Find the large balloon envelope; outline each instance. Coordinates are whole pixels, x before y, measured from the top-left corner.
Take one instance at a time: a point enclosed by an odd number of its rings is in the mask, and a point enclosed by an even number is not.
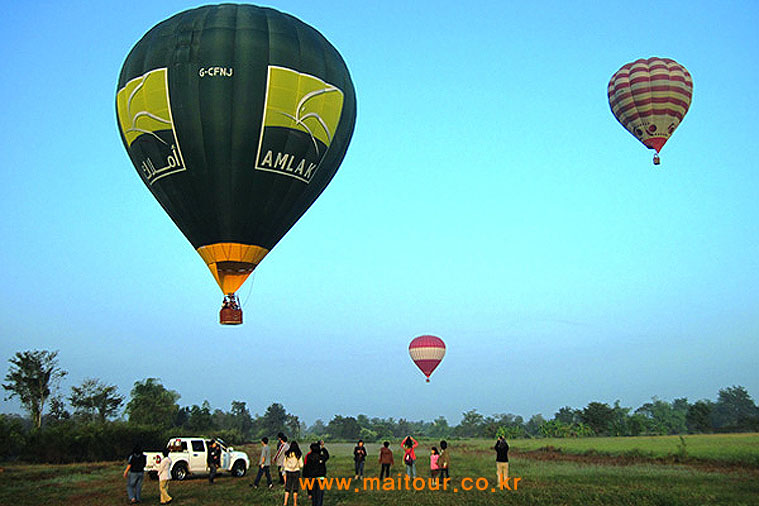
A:
[[[409,353],[413,361],[426,377],[426,381],[429,382],[429,377],[438,366],[444,357],[446,350],[445,342],[438,337],[430,335],[423,335],[413,339],[409,346]]]
[[[659,152],[681,122],[690,107],[693,90],[693,81],[687,69],[672,59],[652,57],[648,59],[641,59],[623,66],[612,76],[608,86],[608,99],[613,114],[624,127],[647,147],[655,150],[654,163],[659,164]]]
[[[336,49],[316,30],[292,16],[268,8],[227,4],[201,7],[175,15],[150,29],[128,54],[119,77],[116,101],[118,123],[123,143],[142,181],[204,260],[233,310],[239,310],[233,295],[261,261],[311,205],[334,176],[345,155],[355,125],[356,107],[354,87],[345,63]]]

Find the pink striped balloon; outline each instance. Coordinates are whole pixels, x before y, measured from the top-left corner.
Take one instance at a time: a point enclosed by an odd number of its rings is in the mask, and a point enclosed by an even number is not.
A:
[[[654,163],[659,164],[658,153],[682,121],[690,106],[693,92],[693,81],[687,69],[672,59],[652,57],[626,64],[613,75],[608,85],[608,99],[613,114],[625,128],[648,148],[655,150]]]
[[[417,366],[427,377],[426,381],[429,382],[429,377],[438,366],[445,355],[446,349],[445,343],[438,337],[430,335],[423,335],[413,339],[409,346],[409,353],[412,359]]]

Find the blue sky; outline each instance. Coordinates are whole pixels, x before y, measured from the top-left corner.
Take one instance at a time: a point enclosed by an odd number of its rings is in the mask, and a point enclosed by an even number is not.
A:
[[[440,414],[457,423],[463,411],[551,415],[563,405],[581,407],[594,400],[636,407],[652,397],[715,398],[719,388],[739,384],[759,396],[759,199],[756,49],[759,45],[759,7],[752,2],[647,2],[599,4],[595,2],[277,2],[268,5],[296,16],[320,30],[340,50],[353,76],[359,106],[355,133],[340,171],[323,195],[267,257],[241,291],[246,324],[224,329],[217,322],[221,294],[206,266],[141,183],[124,150],[116,127],[114,99],[118,72],[130,48],[151,26],[175,13],[199,5],[188,1],[9,3],[0,22],[3,69],[0,90],[5,99],[0,146],[0,264],[0,361],[26,349],[57,349],[68,375],[63,390],[95,376],[128,392],[135,381],[154,376],[182,394],[182,406],[204,401],[228,410],[231,400],[245,400],[254,413],[277,401],[309,423],[338,414],[433,420]],[[650,153],[614,120],[605,97],[608,80],[622,64],[648,56],[672,57],[687,67],[694,78],[694,98],[687,117],[662,152],[662,166],[653,167]],[[428,385],[407,356],[408,340],[426,332],[443,337],[449,353]],[[17,412],[18,403],[4,401],[0,411]]]

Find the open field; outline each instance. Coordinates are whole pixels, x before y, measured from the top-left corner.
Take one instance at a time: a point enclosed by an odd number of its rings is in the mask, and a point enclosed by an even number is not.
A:
[[[584,452],[591,449],[618,456],[595,455],[592,461],[554,459],[545,452],[523,452],[550,444],[557,448],[556,440],[513,441],[512,446],[520,450],[511,458],[510,477],[521,477],[516,491],[498,490],[495,486],[494,454],[490,449],[492,442],[479,440],[451,441],[452,478],[448,491],[369,491],[352,483],[349,490],[326,492],[325,505],[455,505],[538,504],[681,505],[704,504],[746,505],[759,504],[759,469],[752,465],[709,466],[700,461],[694,464],[663,463],[638,456],[633,460],[620,456],[633,449],[657,456],[671,445],[670,453],[677,451],[674,438],[595,438],[581,441],[584,445],[572,447],[572,451]],[[0,503],[17,506],[45,504],[101,505],[126,503],[122,464],[109,462],[58,466],[9,464],[0,475]],[[240,480],[223,476],[212,486],[202,477],[171,484],[171,494],[175,499],[174,504],[200,505],[281,504],[283,496],[281,489],[250,488],[251,474]],[[686,447],[700,448],[699,459],[720,461],[725,453],[719,448],[733,445],[742,446],[745,437],[746,454],[757,457],[756,440],[759,436],[755,435],[686,436]],[[328,464],[329,477],[352,477],[352,443],[328,444],[332,457]],[[146,480],[143,489],[143,504],[158,504],[158,482]],[[419,476],[427,477],[427,450],[433,442],[420,442],[418,466]],[[378,445],[368,445],[370,457],[366,466],[366,476],[376,476],[378,472],[376,461]],[[258,451],[258,446],[247,446],[246,450],[254,461]],[[638,440],[638,444],[630,447],[619,439]],[[394,477],[403,470],[403,465],[396,464],[393,469]],[[466,476],[480,482],[461,483]],[[472,485],[473,491],[463,491],[462,485]],[[302,493],[300,504],[310,504]],[[399,451],[395,445],[396,462],[400,460]]]
[[[681,436],[642,436],[638,437],[525,439],[510,441],[511,447],[521,451],[532,451],[540,448],[551,447],[558,449],[565,453],[580,454],[591,452],[604,455],[658,458],[681,455]],[[759,469],[759,433],[740,434],[684,435],[686,459],[694,459],[724,463],[745,464]]]

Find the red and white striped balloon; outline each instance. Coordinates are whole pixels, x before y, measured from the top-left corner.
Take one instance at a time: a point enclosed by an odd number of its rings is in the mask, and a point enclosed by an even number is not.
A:
[[[446,350],[445,343],[438,337],[430,335],[423,335],[413,339],[409,346],[409,353],[412,359],[417,366],[427,377],[426,381],[429,382],[429,377],[438,366],[444,357]]]
[[[690,106],[693,92],[693,80],[687,69],[672,59],[653,57],[626,64],[613,75],[608,85],[608,99],[613,114],[624,127],[647,147],[659,152],[683,119]],[[654,155],[654,163],[658,164],[658,155]]]

